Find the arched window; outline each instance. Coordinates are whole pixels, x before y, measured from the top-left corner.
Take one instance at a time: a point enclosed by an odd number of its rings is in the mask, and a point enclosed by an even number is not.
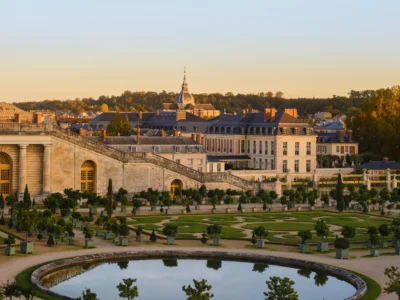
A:
[[[181,181],[177,179],[173,180],[170,186],[170,194],[171,198],[174,198],[175,197],[175,193],[176,189],[178,189],[182,190],[183,185]]]
[[[5,197],[11,194],[11,160],[9,156],[6,153],[0,152],[0,194],[2,194],[4,198]]]
[[[96,179],[95,181],[96,175],[96,166],[94,162],[92,161],[86,161],[82,164],[81,171],[81,191],[95,191],[95,187]]]

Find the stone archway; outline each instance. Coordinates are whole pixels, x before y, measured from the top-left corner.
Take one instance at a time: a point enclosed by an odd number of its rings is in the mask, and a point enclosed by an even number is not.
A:
[[[177,179],[176,179],[172,181],[170,187],[170,194],[171,198],[174,198],[175,197],[175,193],[176,189],[178,189],[182,190],[183,186],[183,184],[181,180]]]

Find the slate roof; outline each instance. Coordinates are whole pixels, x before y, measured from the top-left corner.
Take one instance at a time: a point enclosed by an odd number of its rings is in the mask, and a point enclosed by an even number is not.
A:
[[[200,145],[188,137],[181,137],[183,136],[175,137],[176,136],[171,137],[149,136],[140,136],[140,144],[143,145]],[[100,142],[107,145],[133,145],[137,144],[137,136],[107,136],[105,142],[102,137],[98,136],[93,136],[89,137],[86,137],[94,141]]]
[[[207,161],[210,162],[228,161],[235,160],[250,160],[251,158],[247,155],[226,155],[224,156],[207,156]]]
[[[315,129],[322,130],[339,130],[344,129],[344,125],[340,122],[332,122],[319,126],[315,127]]]
[[[320,143],[340,143],[339,137],[337,132],[317,132],[317,142]],[[357,144],[357,142],[351,141],[353,142],[349,142],[348,135],[346,131],[344,134],[344,142],[347,143],[353,143]]]
[[[270,118],[266,121],[264,121],[264,112],[259,113],[248,113],[243,116],[243,114],[239,113],[235,115],[228,116],[224,118],[219,120],[216,125],[218,124],[225,125],[239,124],[244,125],[259,125],[264,124],[262,125],[268,124],[274,126],[278,124],[301,124],[308,127],[308,123],[302,120],[293,117],[286,113],[282,112],[277,112],[274,118]]]
[[[364,168],[368,170],[384,170],[388,168],[391,169],[395,170],[399,170],[400,168],[400,163],[399,163],[395,161],[386,161],[388,162],[382,161],[371,161],[360,165],[360,168]]]

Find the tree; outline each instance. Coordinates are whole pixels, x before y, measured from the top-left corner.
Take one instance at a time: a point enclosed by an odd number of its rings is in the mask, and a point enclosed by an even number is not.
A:
[[[343,188],[343,184],[341,175],[340,172],[337,179],[336,190],[336,194],[337,208],[339,212],[342,212],[344,209],[344,205]]]
[[[31,211],[24,209],[18,209],[16,214],[17,222],[18,229],[19,229],[26,232],[26,241],[28,241],[29,232],[30,233],[32,233],[37,224],[39,219],[39,215],[37,211]]]
[[[356,234],[356,229],[354,227],[348,226],[343,226],[341,233],[343,236],[344,237],[350,240],[354,238]]]
[[[152,232],[150,236],[150,241],[155,242],[157,239],[157,237],[154,230],[152,230]]]
[[[30,208],[32,204],[30,194],[28,190],[28,186],[26,184],[23,196],[23,201],[25,205],[26,208]]]
[[[207,227],[207,233],[212,236],[215,237],[219,236],[221,234],[222,230],[222,226],[221,226],[217,224],[213,224],[208,226]]]
[[[177,234],[177,225],[171,224],[166,224],[163,229],[162,232],[165,236],[171,237],[175,237]]]
[[[108,105],[104,103],[102,104],[101,104],[99,109],[101,113],[102,112],[108,112],[109,110]]]
[[[212,288],[212,286],[211,285],[207,285],[207,280],[202,279],[201,281],[196,281],[198,280],[193,279],[194,287],[190,285],[186,286],[186,285],[182,286],[182,291],[186,292],[187,300],[208,300],[214,297],[214,295],[210,292]]]
[[[388,277],[389,281],[390,282],[386,282],[386,286],[384,288],[384,292],[388,294],[395,293],[398,297],[399,300],[400,298],[400,272],[397,267],[391,266],[390,268],[386,268],[384,272],[384,274]]]
[[[306,230],[304,231],[300,231],[298,232],[298,236],[302,239],[301,244],[305,244],[307,240],[313,239],[312,238],[312,234],[310,230]]]
[[[113,209],[113,192],[112,179],[109,179],[109,182],[107,192],[107,197],[108,199],[106,208],[108,217],[110,218],[112,217]]]
[[[330,232],[329,229],[329,225],[322,219],[318,219],[314,228],[317,234],[317,236],[321,237],[321,241],[322,241],[325,239],[323,238],[328,236]]]
[[[130,135],[130,131],[131,129],[128,117],[126,114],[123,116],[118,112],[113,115],[113,116],[107,128],[107,134],[111,136],[117,136],[118,134],[122,136],[128,136]]]
[[[391,233],[391,229],[389,225],[387,224],[381,224],[378,229],[379,232],[382,237],[383,238],[387,237]]]
[[[0,219],[0,225],[6,225],[5,218],[4,220],[4,216],[3,213]]]
[[[82,296],[76,299],[79,300],[100,300],[97,298],[97,294],[93,292],[91,292],[91,290],[87,288],[86,287],[84,291],[82,291]]]
[[[253,231],[256,236],[259,237],[260,240],[262,240],[262,239],[267,237],[269,233],[268,230],[267,232],[263,226],[259,226],[257,227],[253,230]]]
[[[134,299],[139,296],[138,290],[137,286],[132,286],[136,281],[136,279],[128,278],[126,279],[122,279],[123,281],[123,283],[119,283],[117,287],[119,291],[119,297],[124,298],[128,298],[126,299],[130,300]]]
[[[14,297],[19,298],[21,295],[20,289],[16,281],[10,283],[8,280],[7,283],[2,286],[2,291],[3,289],[4,296],[9,297],[11,300],[13,296]]]
[[[5,202],[3,196],[3,194],[0,194],[0,209],[4,209],[5,207]]]
[[[228,205],[228,208],[229,210],[230,204],[234,203],[233,202],[233,198],[229,196],[224,199],[224,203]]]
[[[266,296],[265,300],[299,300],[298,295],[296,291],[295,291],[293,287],[295,284],[295,282],[291,280],[287,277],[282,278],[275,276],[269,278],[271,279],[265,283],[267,284],[269,290],[268,292],[264,292],[265,297]]]
[[[325,285],[329,278],[328,277],[325,273],[320,272],[316,272],[315,276],[314,277],[315,285],[317,286],[321,286]]]

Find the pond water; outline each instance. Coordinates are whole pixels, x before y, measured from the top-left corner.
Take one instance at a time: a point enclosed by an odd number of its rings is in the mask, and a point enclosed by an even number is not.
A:
[[[308,270],[256,263],[213,260],[175,259],[156,259],[152,260],[145,260],[125,261],[73,267],[64,269],[48,275],[41,280],[42,285],[57,293],[74,298],[81,296],[81,292],[86,288],[90,288],[101,300],[119,299],[117,285],[125,278],[136,278],[139,295],[138,299],[157,299],[172,300],[187,299],[181,287],[189,284],[193,287],[193,279],[199,280],[206,279],[208,284],[212,285],[213,299],[265,299],[263,292],[268,290],[266,282],[271,276],[290,277],[295,283],[294,288],[298,293],[299,299],[316,300],[335,300],[344,299],[355,293],[356,289],[346,282],[325,274],[313,272]]]

